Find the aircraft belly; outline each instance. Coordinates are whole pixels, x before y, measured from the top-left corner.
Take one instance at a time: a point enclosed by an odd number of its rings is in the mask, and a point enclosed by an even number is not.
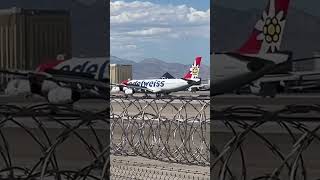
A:
[[[236,89],[249,83],[256,80],[261,77],[265,74],[269,72],[270,70],[274,69],[275,65],[266,65],[264,68],[256,72],[244,72],[240,74],[240,73],[236,76],[231,76],[224,80],[219,80],[221,81],[215,80],[213,83],[213,87],[211,90],[211,95],[217,95],[226,93]]]
[[[174,85],[164,88],[162,88],[162,92],[169,92],[167,93],[172,92],[181,91],[187,89],[189,86],[190,88],[190,85],[186,83],[187,84],[181,85]]]

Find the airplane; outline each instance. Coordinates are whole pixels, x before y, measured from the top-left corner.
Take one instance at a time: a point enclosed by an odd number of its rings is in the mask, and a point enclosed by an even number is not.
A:
[[[65,60],[58,57],[54,60],[50,60],[47,62],[41,64],[33,71],[0,70],[0,73],[13,75],[18,77],[10,81],[9,81],[5,90],[5,94],[11,96],[23,95],[28,96],[36,94],[45,97],[51,104],[64,104],[76,102],[85,94],[92,95],[98,95],[103,98],[107,98],[109,97],[106,92],[110,89],[108,82],[109,82],[108,77],[109,75],[107,70],[109,62],[109,58],[93,58],[89,59],[85,58],[74,58]]]
[[[194,85],[188,88],[187,90],[191,92],[202,91],[210,90],[210,81],[209,79],[207,84],[202,84],[202,83],[199,85]],[[170,74],[167,72],[159,78],[164,79],[174,79],[174,77]]]
[[[167,95],[170,93],[184,90],[190,87],[191,86],[196,85],[201,83],[201,79],[199,77],[200,66],[202,57],[196,57],[193,64],[189,70],[184,76],[185,77],[177,79],[175,78],[170,78],[166,79],[162,78],[158,79],[153,79],[131,80],[126,80],[118,84],[113,85],[112,90],[111,88],[111,93],[118,93],[122,91],[123,92],[127,95],[131,95],[138,91],[143,91],[147,93],[154,93],[158,97],[162,95]]]
[[[276,89],[281,88],[283,93],[284,92],[288,93],[293,92],[302,92],[306,90],[319,90],[320,86],[320,70],[314,70],[312,71],[290,71],[280,74],[275,74],[265,75],[252,83],[253,85],[249,87],[253,94],[259,95],[263,97],[268,97],[266,96],[274,97],[278,93],[269,89]],[[291,60],[291,62],[314,60],[320,60],[316,57],[310,57],[312,58],[307,58]]]
[[[188,91],[192,92],[201,91],[206,91],[210,90],[210,80],[208,80],[208,83],[198,85],[194,85],[188,88]]]
[[[211,55],[212,63],[211,77],[213,82],[213,89],[211,89],[211,95],[217,95],[236,91],[237,93],[243,88],[247,87],[250,91],[251,94],[260,95],[264,97],[268,96],[273,97],[276,95],[278,87],[288,90],[301,90],[320,88],[320,71],[307,71],[303,72],[291,71],[288,67],[294,62],[298,62],[319,59],[319,57],[315,57],[298,59],[292,59],[292,53],[287,51],[279,51],[286,22],[290,0],[269,0],[268,6],[264,12],[263,12],[260,20],[258,20],[249,38],[240,48],[233,52],[219,53],[214,53]]]
[[[187,90],[191,92],[200,91],[205,91],[210,90],[210,80],[208,80],[208,83],[204,84],[201,83],[200,85],[196,85],[190,86]],[[160,77],[162,79],[175,79],[172,75],[167,72]]]
[[[210,90],[211,96],[214,96],[227,93],[232,92],[246,85],[250,85],[256,80],[268,74],[274,73],[282,70],[291,59],[291,54],[287,52],[283,52],[279,51],[286,22],[286,18],[288,13],[289,0],[269,0],[268,6],[263,12],[261,18],[257,22],[248,40],[238,49],[232,52],[213,52],[211,55],[211,82],[213,86]]]

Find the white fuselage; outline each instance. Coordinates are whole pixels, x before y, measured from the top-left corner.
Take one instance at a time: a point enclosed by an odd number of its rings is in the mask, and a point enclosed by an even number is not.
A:
[[[222,53],[218,53],[216,54],[212,54],[211,57],[212,64],[211,65],[212,68],[210,77],[213,84],[213,89],[211,94],[221,94],[235,90],[245,85],[253,82],[262,77],[266,74],[270,72],[277,67],[276,65],[284,62],[288,60],[289,56],[288,54],[283,53],[257,54],[253,55],[247,54],[241,55]],[[248,68],[250,67],[252,68],[256,67],[256,70]]]
[[[212,66],[211,75],[210,75],[213,86],[220,83],[239,76],[240,75],[245,74],[250,72],[250,71],[247,67],[247,62],[241,61],[236,58],[230,56],[225,54],[212,54],[211,56]],[[234,82],[229,82],[232,83]]]
[[[191,86],[191,84],[188,84],[188,81],[181,79],[147,79],[143,80],[132,80],[128,81],[128,85],[133,85],[142,87],[147,88],[150,92],[157,93],[169,93],[184,90]]]
[[[108,66],[109,60],[106,58],[72,58],[74,59],[67,60],[60,63],[53,67],[51,68],[66,71],[82,73],[86,73],[94,75],[94,79],[100,80],[104,79],[109,76],[108,75],[109,71],[108,72],[109,64]]]

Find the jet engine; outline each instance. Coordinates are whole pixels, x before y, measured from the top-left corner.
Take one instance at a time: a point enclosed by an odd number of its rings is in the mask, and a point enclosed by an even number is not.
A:
[[[52,81],[46,80],[44,80],[41,85],[41,91],[43,94],[47,94],[49,91],[58,87],[60,86],[56,83]]]
[[[80,98],[80,93],[72,90],[73,89],[62,87],[57,87],[55,88],[50,90],[48,93],[47,98],[48,96],[48,101],[53,104],[61,104],[72,103],[79,100]]]
[[[124,92],[126,95],[130,95],[134,93],[133,89],[128,88],[124,90]]]
[[[16,79],[9,81],[5,90],[5,94],[12,96],[21,95],[27,95],[32,94],[31,92],[31,88],[30,81],[26,79]]]
[[[255,94],[259,94],[261,91],[261,84],[256,82],[254,84],[253,82],[250,86],[251,93]]]
[[[119,93],[121,91],[120,87],[119,87],[115,86],[117,87],[112,87],[111,89],[111,93]]]

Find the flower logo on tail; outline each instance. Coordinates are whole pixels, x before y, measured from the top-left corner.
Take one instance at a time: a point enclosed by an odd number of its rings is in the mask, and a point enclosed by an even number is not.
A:
[[[255,26],[256,29],[261,32],[257,37],[257,40],[261,40],[263,41],[261,50],[259,50],[263,52],[261,53],[267,53],[270,49],[272,53],[278,50],[279,50],[281,41],[282,31],[285,23],[284,12],[280,11],[276,14],[274,2],[274,0],[271,0],[269,9],[268,13],[265,11],[263,12],[262,19],[259,20]]]
[[[199,69],[201,69],[196,65],[197,66],[193,65],[192,66],[190,70],[193,77],[198,77],[199,73]]]

